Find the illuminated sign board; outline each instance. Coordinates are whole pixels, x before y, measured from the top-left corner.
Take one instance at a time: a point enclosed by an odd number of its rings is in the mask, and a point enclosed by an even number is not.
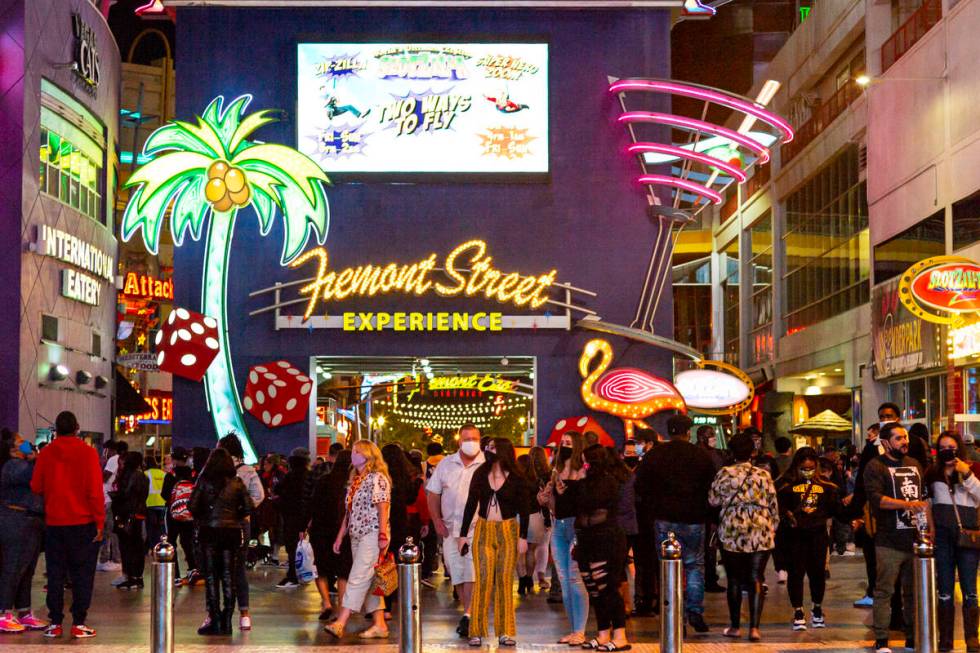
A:
[[[443,297],[464,296],[478,296],[504,303],[537,308],[547,301],[547,291],[555,281],[556,269],[537,276],[499,270],[493,264],[493,258],[487,255],[487,244],[481,240],[471,240],[459,246],[445,257],[441,270],[450,282],[434,281],[429,276],[437,267],[436,253],[410,264],[367,265],[344,269],[338,272],[328,270],[328,257],[325,247],[310,249],[289,265],[296,268],[311,260],[318,261],[318,270],[313,282],[300,288],[299,294],[310,296],[303,319],[309,318],[314,312],[319,302],[399,292],[408,295],[423,296],[431,291]]]
[[[492,313],[480,312],[476,313],[440,312],[396,312],[392,313],[354,312],[343,313],[343,331],[377,331],[387,328],[396,331],[503,331],[503,317],[501,313]]]
[[[953,256],[938,256],[920,261],[904,272],[900,280],[899,296],[903,304],[914,316],[927,321],[943,324],[960,324],[968,321],[968,316],[980,317],[980,264],[966,258]]]
[[[109,282],[114,282],[115,264],[113,256],[74,236],[56,228],[42,224],[37,226],[34,249],[39,254],[52,257],[80,268]]]
[[[152,352],[139,352],[117,356],[115,360],[116,364],[133,370],[159,372],[159,367],[157,360],[157,354]]]
[[[155,392],[143,398],[151,408],[149,412],[139,415],[124,416],[119,418],[119,422],[126,425],[127,429],[132,430],[136,425],[143,424],[169,424],[172,422],[173,410],[173,402],[172,393],[168,392]]]
[[[61,274],[61,294],[65,297],[97,307],[100,303],[101,281],[75,269],[62,269]]]
[[[154,278],[148,275],[143,275],[132,272],[126,274],[122,294],[129,297],[153,300],[173,300],[174,296],[173,279],[162,280]]]
[[[964,358],[970,356],[980,354],[980,323],[976,323],[959,328],[951,329],[949,333],[950,354],[951,358]]]
[[[75,39],[74,54],[72,68],[76,75],[91,92],[95,92],[100,82],[100,60],[96,45],[96,34],[82,19],[78,14],[72,14],[72,28]]]
[[[449,376],[435,377],[427,382],[429,391],[468,389],[486,392],[511,393],[515,392],[515,382],[497,376],[472,374],[467,376]]]
[[[674,378],[674,384],[686,403],[688,407],[696,409],[720,409],[739,404],[747,399],[751,393],[749,386],[743,381],[735,376],[721,371],[705,369],[695,369],[681,372]]]
[[[347,43],[302,43],[298,44],[297,121],[299,150],[313,159],[328,173],[547,173],[549,168],[548,133],[548,44],[538,43]]]

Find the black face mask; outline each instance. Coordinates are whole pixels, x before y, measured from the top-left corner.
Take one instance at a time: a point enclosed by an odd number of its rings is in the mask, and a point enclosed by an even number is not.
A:
[[[570,447],[563,446],[559,448],[558,459],[560,462],[564,462],[570,459],[573,449],[574,448]]]
[[[938,461],[944,464],[950,462],[956,458],[957,454],[956,450],[944,449],[940,449],[937,453],[937,457]]]
[[[639,462],[639,458],[636,456],[628,456],[623,459],[625,465],[630,469],[635,469]]]
[[[484,450],[485,462],[492,464],[497,460],[497,453],[489,450]]]

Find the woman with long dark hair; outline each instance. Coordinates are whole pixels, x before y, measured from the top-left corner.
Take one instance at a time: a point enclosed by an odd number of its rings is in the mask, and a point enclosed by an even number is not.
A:
[[[316,586],[321,598],[321,612],[319,619],[325,621],[329,619],[333,610],[329,593],[330,581],[335,582],[338,596],[343,597],[352,563],[349,537],[345,540],[339,554],[333,553],[332,546],[343,520],[345,511],[344,500],[346,495],[351,466],[351,451],[346,449],[338,453],[330,472],[321,476],[316,483],[311,503],[311,519],[308,531],[318,575]]]
[[[491,599],[494,606],[494,628],[500,647],[516,647],[516,622],[513,599],[513,580],[518,556],[526,554],[528,517],[530,510],[530,494],[525,480],[517,469],[515,452],[512,442],[505,438],[493,438],[485,450],[486,462],[473,473],[460,531],[459,545],[461,555],[465,555],[470,543],[467,536],[474,516],[478,517],[472,544],[475,576],[469,628],[469,646],[481,646],[483,637],[488,636]]]
[[[548,590],[550,586],[545,579],[548,563],[548,553],[552,523],[550,511],[547,507],[536,505],[528,517],[528,550],[525,555],[519,556],[517,564],[518,581],[518,594],[522,596],[533,591],[536,577],[540,591]],[[538,445],[530,449],[529,453],[519,458],[525,459],[522,471],[530,489],[535,495],[545,487],[550,479],[550,470],[545,450]]]
[[[980,560],[980,550],[959,544],[959,535],[964,530],[974,530],[978,528],[977,512],[980,505],[980,482],[971,470],[963,441],[956,431],[943,431],[936,441],[937,459],[928,469],[925,480],[928,487],[935,531],[935,556],[937,572],[939,651],[952,651],[955,611],[954,597],[957,574],[963,598],[963,624],[967,650],[972,653],[980,651],[978,602],[977,597],[977,571]]]
[[[295,563],[295,559],[300,537],[308,522],[308,517],[305,513],[307,480],[309,473],[309,451],[300,447],[293,450],[287,460],[289,469],[278,486],[274,500],[282,521],[283,541],[287,556],[287,572],[284,578],[276,585],[276,589],[291,589],[299,586]]]
[[[110,493],[112,513],[114,520],[114,532],[118,535],[122,564],[122,570],[126,580],[115,587],[121,590],[139,590],[144,588],[143,576],[145,565],[145,552],[143,534],[143,527],[146,517],[146,502],[149,492],[149,480],[144,474],[142,453],[135,451],[128,451],[122,460],[116,479],[114,490]]]
[[[774,536],[779,517],[775,487],[767,469],[753,465],[752,458],[756,447],[750,434],[740,433],[731,439],[729,446],[735,458],[735,463],[720,470],[713,481],[709,494],[709,504],[720,508],[718,534],[722,552],[722,558],[728,579],[727,594],[730,624],[723,632],[724,637],[740,638],[741,607],[743,591],[747,594],[749,605],[750,629],[749,640],[755,642],[762,640],[759,629],[764,601],[762,583],[763,573],[774,545]]]
[[[553,463],[551,478],[547,484],[537,495],[538,504],[550,508],[553,518],[553,527],[551,537],[551,552],[560,583],[563,606],[572,630],[557,642],[577,647],[585,642],[585,630],[589,612],[589,598],[579,568],[572,555],[575,538],[575,509],[567,490],[584,478],[583,461],[584,439],[581,433],[570,431],[562,435]]]
[[[810,625],[814,628],[824,628],[826,624],[822,608],[826,584],[825,565],[829,548],[828,521],[839,512],[839,488],[819,473],[820,457],[812,447],[804,447],[797,450],[786,472],[780,477],[777,489],[780,522],[785,528],[785,536],[777,545],[784,546],[788,565],[787,589],[794,612],[792,630],[806,630],[807,626],[803,608],[803,590],[804,576],[808,576],[812,605]]]
[[[615,465],[606,449],[597,444],[587,447],[582,454],[583,466],[587,471],[585,478],[570,489],[572,503],[575,507],[576,560],[596,614],[598,634],[585,647],[600,651],[624,651],[630,647],[626,634],[626,612],[620,586],[625,576],[627,545],[626,535],[618,520],[618,512],[622,486],[626,479],[626,468]]]
[[[199,635],[230,634],[236,601],[236,582],[237,556],[241,555],[244,523],[253,506],[246,487],[237,474],[231,454],[224,449],[218,448],[211,453],[198,479],[191,497],[190,509],[198,528],[198,537],[201,544],[206,591],[207,618],[198,630]]]

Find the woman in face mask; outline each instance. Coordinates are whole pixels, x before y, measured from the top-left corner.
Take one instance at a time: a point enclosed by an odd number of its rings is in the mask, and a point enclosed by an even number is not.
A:
[[[323,628],[337,638],[342,637],[352,612],[362,611],[372,616],[373,625],[358,636],[365,639],[388,637],[389,633],[384,617],[384,607],[382,599],[371,592],[374,576],[374,566],[387,554],[391,535],[389,521],[392,485],[387,466],[378,447],[368,440],[359,440],[352,446],[350,484],[347,492],[345,516],[333,545],[333,554],[340,555],[345,538],[349,535],[352,554],[352,564],[337,619]]]
[[[781,524],[785,525],[785,537],[779,540],[778,546],[786,547],[785,558],[789,563],[787,585],[790,601],[794,611],[792,623],[793,630],[807,630],[807,623],[803,609],[803,594],[804,576],[808,576],[812,603],[810,625],[814,628],[822,628],[826,626],[822,605],[826,583],[825,564],[829,547],[828,520],[839,512],[839,488],[819,473],[819,455],[812,447],[804,447],[797,450],[786,473],[778,480],[777,495]]]
[[[978,632],[977,572],[980,550],[970,547],[961,535],[964,530],[978,529],[977,512],[980,502],[980,483],[966,461],[965,449],[960,434],[947,430],[938,437],[936,462],[928,469],[925,479],[929,492],[935,529],[935,555],[937,575],[939,644],[939,651],[952,651],[955,606],[954,593],[958,571],[963,600],[963,621],[967,652],[980,652]]]
[[[576,646],[586,643],[585,630],[589,612],[589,599],[579,568],[572,556],[573,544],[575,540],[575,520],[576,510],[568,489],[584,478],[582,455],[584,447],[584,438],[579,432],[569,431],[562,435],[557,452],[554,457],[551,478],[537,496],[539,504],[548,508],[552,513],[554,525],[551,536],[551,553],[557,570],[562,592],[562,602],[571,627],[571,632],[560,639],[558,643]]]

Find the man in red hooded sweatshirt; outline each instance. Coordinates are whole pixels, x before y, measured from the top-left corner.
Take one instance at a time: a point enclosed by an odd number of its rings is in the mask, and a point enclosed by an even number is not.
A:
[[[31,483],[31,491],[43,497],[45,512],[45,553],[48,585],[47,602],[51,623],[44,633],[46,637],[61,637],[64,614],[64,587],[66,579],[71,581],[73,598],[71,610],[73,619],[71,634],[75,639],[95,637],[95,630],[84,625],[91,601],[98,554],[103,537],[104,509],[102,474],[96,450],[78,437],[79,425],[74,413],[63,411],[57,417],[55,423],[57,437],[37,457]]]

